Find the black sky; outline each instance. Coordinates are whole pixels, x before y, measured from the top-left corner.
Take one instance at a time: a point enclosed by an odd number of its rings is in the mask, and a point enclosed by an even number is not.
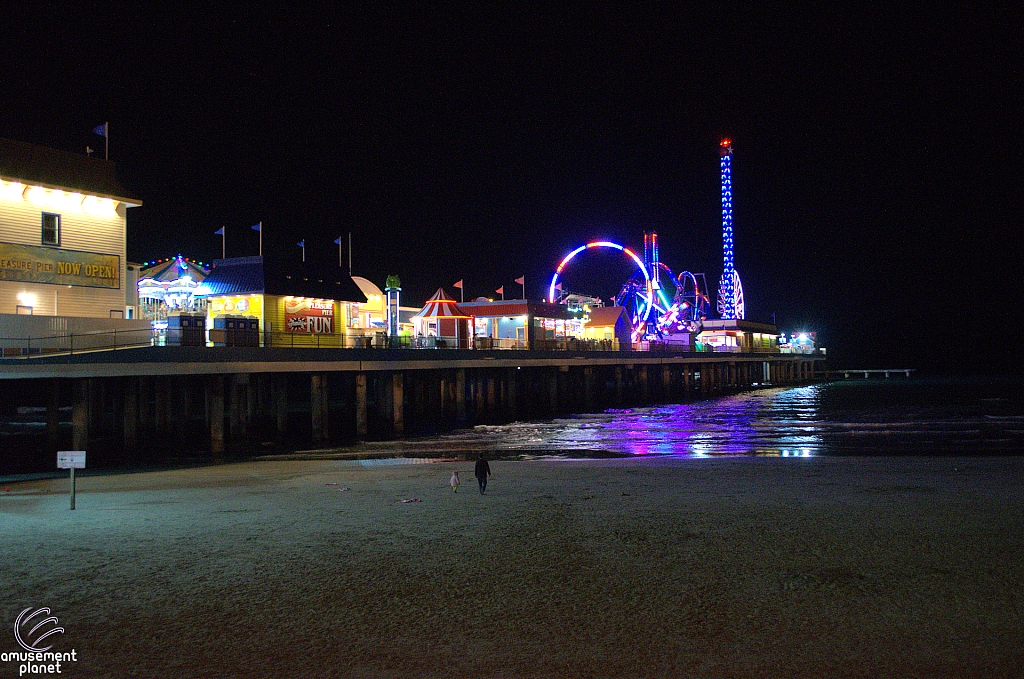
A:
[[[227,226],[229,256],[256,254],[259,236],[249,226],[264,221],[264,254],[300,261],[297,240],[306,239],[307,257],[337,270],[337,236],[353,232],[354,272],[381,284],[388,273],[400,274],[408,304],[419,304],[437,288],[465,278],[467,297],[491,294],[525,273],[530,297],[539,299],[556,263],[574,246],[600,236],[640,248],[644,230],[658,230],[663,260],[675,270],[703,271],[714,288],[722,270],[717,140],[733,137],[736,256],[751,320],[767,320],[773,311],[782,329],[818,329],[836,365],[1021,370],[1014,345],[1020,335],[1021,119],[1024,96],[1021,23],[1013,12],[966,3],[918,12],[878,7],[851,15],[817,4],[799,9],[767,3],[760,12],[689,10],[672,3],[624,5],[611,10],[592,5],[447,7],[382,2],[328,10],[144,11],[102,6],[26,5],[4,12],[5,73],[0,82],[0,136],[76,151],[103,146],[88,130],[110,120],[110,151],[123,182],[146,202],[129,213],[129,259],[142,261],[182,254],[205,261],[221,255],[216,229]],[[630,272],[619,260],[604,256],[569,273],[575,288],[609,296]]]

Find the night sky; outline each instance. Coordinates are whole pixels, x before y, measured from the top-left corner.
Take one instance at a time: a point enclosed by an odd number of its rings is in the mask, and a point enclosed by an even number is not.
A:
[[[749,320],[768,321],[774,312],[781,330],[817,329],[836,367],[918,367],[928,371],[1022,369],[1014,345],[1020,336],[1021,120],[1024,101],[1019,16],[966,3],[918,14],[877,7],[855,16],[824,7],[721,12],[632,3],[613,10],[587,4],[552,8],[480,5],[456,10],[401,3],[354,5],[345,11],[259,10],[207,13],[168,9],[152,14],[93,4],[78,11],[39,3],[31,8],[5,8],[3,39],[5,65],[0,84],[0,136],[80,152],[104,147],[91,128],[110,121],[110,153],[123,183],[146,203],[129,211],[128,258],[140,262],[180,254],[207,262],[221,254],[220,226],[227,227],[227,256],[257,255],[259,235],[249,227],[263,220],[264,254],[298,263],[304,238],[307,258],[338,274],[337,237],[353,233],[353,272],[381,284],[390,272],[402,277],[404,304],[418,305],[437,288],[464,278],[466,296],[520,296],[514,278],[525,274],[529,298],[540,299],[556,264],[571,248],[600,237],[641,249],[644,230],[659,232],[662,260],[675,271],[702,272],[714,291],[722,269],[718,141],[732,137],[736,266],[743,279]],[[609,298],[632,272],[623,258],[601,253],[566,272],[567,287]]]

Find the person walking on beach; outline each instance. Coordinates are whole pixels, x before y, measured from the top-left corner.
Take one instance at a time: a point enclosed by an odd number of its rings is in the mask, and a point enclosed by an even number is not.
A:
[[[453,490],[456,494],[458,489],[460,482],[457,469],[455,470],[450,480],[450,484]]]
[[[475,475],[478,481],[481,495],[485,493],[488,478],[491,474],[489,465],[485,457],[484,453],[480,453],[475,465]]]

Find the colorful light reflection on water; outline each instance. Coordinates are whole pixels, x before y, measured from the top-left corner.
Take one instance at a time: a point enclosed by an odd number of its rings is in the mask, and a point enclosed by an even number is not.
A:
[[[820,453],[822,442],[814,424],[818,409],[819,387],[809,386],[795,389],[771,389],[690,403],[607,411],[544,422],[518,422],[506,425],[484,426],[442,437],[450,449],[484,449],[541,452],[603,451],[634,455],[660,455],[706,457],[763,455],[809,457]]]
[[[833,383],[791,388],[767,389],[689,403],[606,411],[547,421],[519,422],[496,426],[481,426],[444,436],[407,442],[402,447],[427,453],[484,450],[572,456],[591,451],[643,456],[672,456],[702,458],[741,456],[811,457],[823,455],[971,455],[1024,453],[1024,402],[1018,382],[891,380],[884,382]]]

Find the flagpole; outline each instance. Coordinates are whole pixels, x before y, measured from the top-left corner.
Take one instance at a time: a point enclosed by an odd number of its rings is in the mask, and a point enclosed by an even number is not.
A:
[[[226,239],[225,228],[223,225],[221,230],[222,240],[222,259],[226,259]]]
[[[340,235],[336,242],[337,242],[339,250],[339,268],[343,268],[342,249],[342,239]]]
[[[107,122],[104,129],[105,131],[105,160],[109,160],[109,122]]]
[[[348,269],[350,278],[352,275],[352,248],[351,231],[348,234],[348,245],[349,265]]]
[[[259,235],[260,233],[259,240],[259,253],[262,258],[262,221],[260,221],[259,224]]]
[[[522,278],[522,289],[523,299],[526,300],[525,289],[525,274]]]

